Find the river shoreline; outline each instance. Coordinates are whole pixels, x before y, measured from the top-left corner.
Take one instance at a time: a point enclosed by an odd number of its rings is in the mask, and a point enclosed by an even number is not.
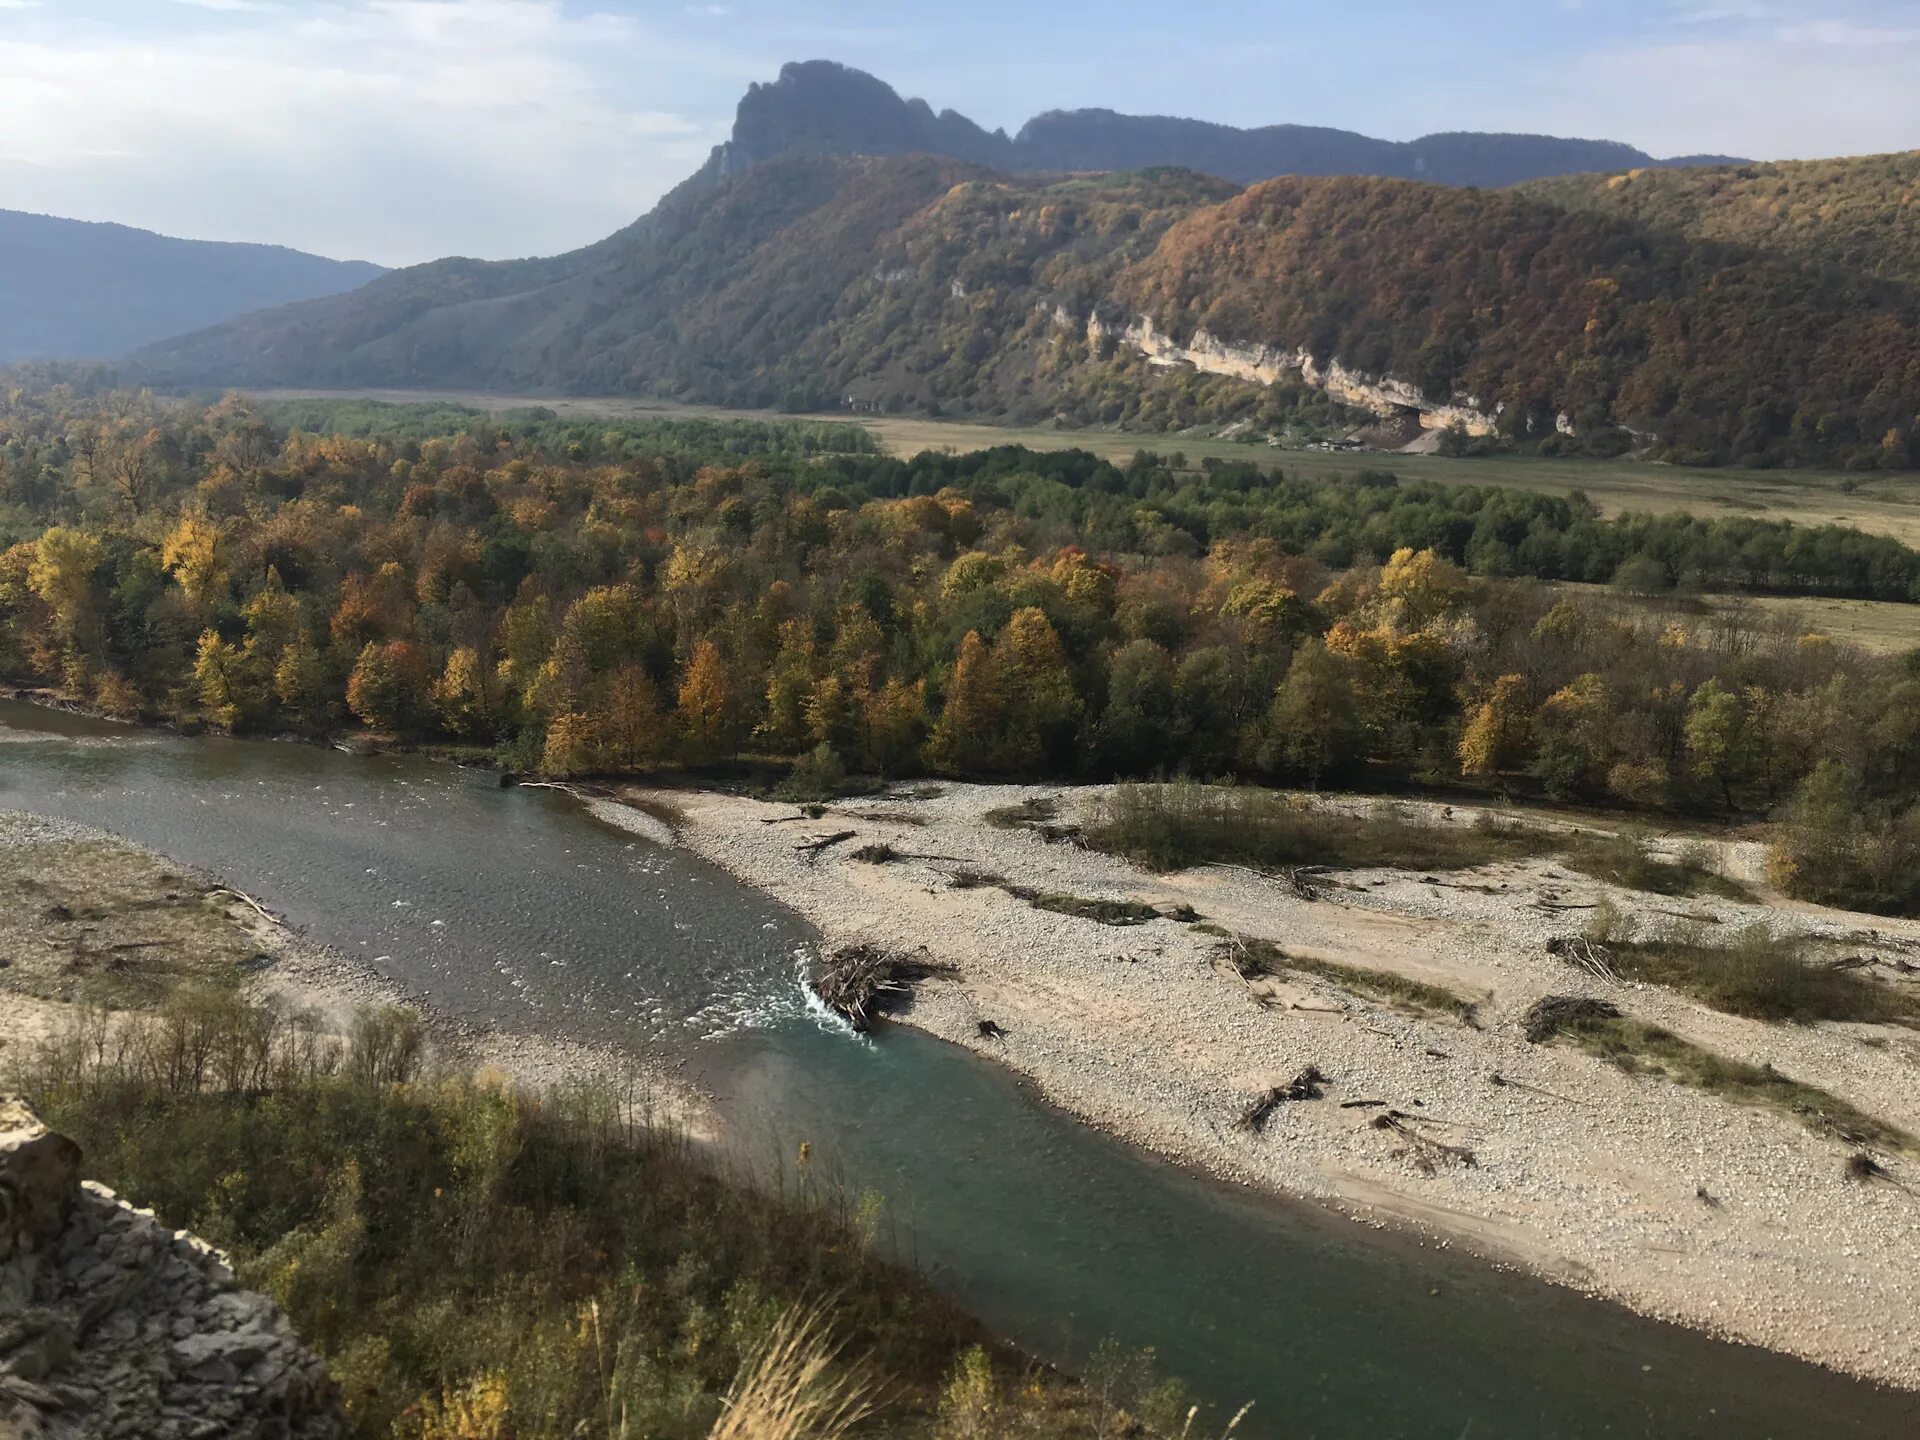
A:
[[[393,1005],[417,1014],[438,1064],[505,1079],[532,1094],[573,1083],[612,1084],[653,1118],[673,1124],[696,1143],[712,1142],[718,1132],[710,1098],[656,1059],[629,1048],[521,1028],[474,1024],[447,1013],[429,997],[411,991],[363,960],[311,938],[242,892],[230,889],[228,879],[92,825],[16,810],[0,808],[0,850],[31,871],[69,845],[100,846],[129,862],[145,861],[167,869],[185,890],[225,895],[223,917],[254,953],[243,988],[253,997],[278,1004],[324,1031],[344,1034],[356,1010]],[[6,1045],[29,1048],[51,1038],[74,1021],[79,1007],[65,1001],[9,992]]]
[[[1087,792],[937,786],[835,806],[815,822],[791,808],[684,790],[635,793],[653,815],[623,810],[625,844],[590,790],[566,804],[504,791],[444,764],[313,755],[311,747],[179,742],[19,717],[4,738],[62,737],[45,764],[14,745],[13,806],[112,829],[238,881],[346,951],[312,956],[328,979],[358,978],[366,961],[415,993],[358,991],[344,999],[427,999],[473,1028],[600,1038],[631,1054],[675,1053],[693,1023],[683,1076],[710,1088],[730,1142],[772,1114],[785,1156],[806,1137],[830,1167],[843,1146],[857,1184],[900,1201],[929,1262],[1005,1335],[1081,1364],[1084,1316],[1119,1343],[1162,1347],[1169,1367],[1230,1408],[1251,1396],[1306,1428],[1357,1415],[1419,1417],[1405,1433],[1614,1434],[1744,1435],[1833,1425],[1864,1440],[1904,1432],[1920,1411],[1916,1398],[1748,1346],[1724,1347],[1502,1272],[1527,1262],[1510,1247],[1463,1244],[1456,1232],[1261,1171],[1283,1153],[1309,1173],[1361,1134],[1317,1134],[1343,1101],[1379,1091],[1438,1120],[1482,1120],[1433,1071],[1445,1071],[1395,1015],[1300,1015],[1302,1024],[1387,1030],[1404,1055],[1299,1054],[1282,1034],[1240,1035],[1209,1008],[1246,988],[1206,962],[1204,936],[1163,922],[1121,931],[1027,910],[990,886],[957,893],[937,867],[853,863],[856,841],[805,860],[795,850],[807,833],[891,836],[900,852],[949,851],[1022,881],[1094,895],[1179,900],[1246,934],[1278,919],[1269,886],[1204,876],[1166,882],[1024,832],[978,833],[985,808],[1055,793],[1070,807]],[[962,974],[924,989],[912,1030],[874,1047],[851,1043],[800,1013],[793,964],[820,944],[799,901],[837,917],[825,932],[881,941],[922,929],[930,946],[968,949]],[[1323,1104],[1283,1107],[1262,1140],[1240,1139],[1230,1123],[1252,1086],[1286,1078],[1302,1058],[1321,1062],[1334,1084]],[[696,823],[737,854],[725,866],[659,849],[664,821],[690,840]],[[1510,1137],[1474,1137],[1491,1194],[1515,1185]],[[1322,912],[1374,925],[1347,943],[1418,964],[1354,904]],[[1540,964],[1485,961],[1490,991]],[[1007,1042],[981,1042],[977,1018],[1001,1020]],[[1720,1192],[1742,1212],[1760,1199],[1746,1188]],[[1449,1198],[1401,1173],[1415,1200]],[[1882,1246],[1893,1267],[1907,1264],[1899,1239]],[[1444,1177],[1473,1201],[1475,1175]],[[1408,1065],[1419,1088],[1385,1088]],[[1366,1151],[1375,1170],[1407,1163]],[[1520,1058],[1504,1074],[1536,1080]]]
[[[1911,1192],[1847,1180],[1844,1148],[1769,1114],[1660,1081],[1634,1078],[1573,1050],[1527,1044],[1514,1032],[1517,1013],[1544,993],[1602,993],[1598,985],[1545,955],[1543,941],[1558,922],[1523,904],[1542,890],[1633,896],[1537,862],[1492,867],[1486,896],[1388,871],[1354,875],[1355,888],[1309,904],[1261,877],[1214,869],[1167,877],[981,820],[987,810],[1038,797],[1084,806],[1098,791],[952,785],[940,797],[849,802],[809,825],[790,807],[702,792],[626,790],[628,828],[660,840],[660,807],[672,809],[676,841],[797,911],[831,944],[866,943],[927,953],[958,970],[925,983],[897,1019],[1015,1070],[1051,1105],[1134,1146],[1219,1180],[1321,1204],[1376,1228],[1397,1229],[1688,1326],[1905,1390],[1920,1389],[1920,1251]],[[992,887],[953,887],[951,863],[859,864],[849,853],[872,842],[953,858],[1045,890],[1192,907],[1241,934],[1265,936],[1331,960],[1374,965],[1476,994],[1487,1028],[1401,1014],[1308,984],[1258,1007],[1212,957],[1215,941],[1169,919],[1123,929],[1036,910]],[[1630,1010],[1724,1054],[1775,1064],[1909,1130],[1920,1129],[1920,1102],[1910,1098],[1920,1047],[1845,1025],[1786,1030],[1711,1012],[1664,991],[1630,986]],[[1434,1166],[1342,1102],[1380,1097],[1407,1110],[1436,1138],[1474,1152],[1473,1166]],[[1232,1125],[1245,1100],[1311,1063],[1334,1080],[1327,1101],[1282,1106],[1260,1136]],[[1692,901],[1691,909],[1839,934],[1861,918],[1797,907]],[[853,830],[855,837],[816,856],[797,848],[804,837]],[[1878,933],[1920,944],[1920,926],[1873,918]],[[1758,870],[1757,846],[1727,845],[1729,869]],[[1901,1185],[1920,1183],[1914,1164],[1888,1162]],[[600,817],[621,824],[619,806],[593,802]]]

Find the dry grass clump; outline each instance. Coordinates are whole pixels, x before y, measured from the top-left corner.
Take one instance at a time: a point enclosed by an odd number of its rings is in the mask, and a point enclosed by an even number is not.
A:
[[[1610,835],[1586,834],[1570,838],[1560,858],[1570,868],[1600,880],[1634,891],[1678,897],[1713,896],[1739,901],[1752,900],[1752,891],[1718,872],[1711,847],[1699,845],[1686,846],[1676,858],[1668,859],[1656,854],[1645,837],[1630,832]]]
[[[757,1347],[748,1353],[724,1402],[724,1412],[710,1433],[710,1440],[840,1440],[873,1412],[870,1383],[858,1369],[843,1372],[838,1365],[839,1346],[833,1341],[828,1320],[822,1310],[801,1308],[784,1311]]]
[[[968,868],[963,868],[950,874],[949,883],[956,890],[995,888],[1038,909],[1117,927],[1132,927],[1167,917],[1181,923],[1193,923],[1200,918],[1189,906],[1173,907],[1166,911],[1144,902],[1078,896],[1063,892],[1043,891],[1008,880],[1004,877]]]
[[[19,847],[8,852],[8,863],[0,869],[0,959],[0,988],[55,1001],[108,1006],[120,1010],[152,1008],[181,983],[228,981],[258,952],[254,940],[229,912],[235,906],[164,861],[111,840],[73,840]]]
[[[1555,852],[1561,839],[1536,827],[1485,817],[1471,823],[1428,823],[1403,807],[1383,804],[1362,815],[1330,810],[1307,799],[1264,790],[1176,782],[1115,786],[1082,836],[1086,844],[1165,872],[1211,863],[1230,863],[1268,870],[1316,864],[1345,869],[1388,867],[1423,870],[1453,870]]]
[[[1348,965],[1320,958],[1290,954],[1271,941],[1234,936],[1217,952],[1247,981],[1290,972],[1315,976],[1351,993],[1401,1011],[1422,1016],[1442,1016],[1473,1024],[1476,1004],[1453,990],[1393,972]]]
[[[345,1044],[307,1046],[283,1020],[222,995],[152,1017],[119,1015],[108,1030],[82,1028],[5,1077],[34,1096],[50,1121],[82,1143],[89,1175],[228,1251],[242,1283],[270,1294],[329,1365],[347,1398],[356,1435],[394,1440],[554,1440],[589,1435],[615,1440],[836,1440],[852,1431],[902,1440],[960,1440],[942,1413],[946,1380],[963,1354],[992,1398],[994,1440],[1097,1440],[1122,1434],[1178,1435],[1179,1422],[1118,1425],[1106,1398],[995,1346],[981,1326],[882,1251],[864,1201],[822,1180],[761,1186],[714,1172],[671,1126],[655,1124],[645,1091],[613,1084],[570,1086],[533,1096],[457,1073],[424,1074],[407,1026],[393,1013],[363,1016]]]
[[[1022,801],[1015,805],[999,807],[987,811],[983,817],[985,823],[992,828],[1007,830],[1025,828],[1055,822],[1059,812],[1059,802],[1055,797],[1035,796]]]
[[[1808,1023],[1824,1021],[1896,1024],[1920,1027],[1920,995],[1880,980],[1859,969],[1843,969],[1808,955],[1804,943],[1776,935],[1758,921],[1721,938],[1698,924],[1680,923],[1639,939],[1630,920],[1611,908],[1597,914],[1592,937],[1608,945],[1612,966],[1622,978],[1663,985],[1723,1012],[1766,1021]]]
[[[1621,1011],[1609,1002],[1579,996],[1546,996],[1535,1002],[1522,1017],[1521,1026],[1526,1039],[1533,1044],[1545,1043],[1563,1030],[1581,1024],[1599,1024],[1621,1018]]]
[[[1746,1106],[1771,1110],[1795,1118],[1813,1133],[1850,1144],[1920,1154],[1920,1142],[1906,1132],[1821,1089],[1792,1079],[1766,1064],[1756,1066],[1718,1054],[1659,1027],[1628,1017],[1604,1002],[1552,996],[1529,1010],[1526,1038],[1537,1043],[1560,1037],[1630,1074],[1659,1076]],[[1548,1005],[1559,1006],[1553,1015],[1541,1014]]]

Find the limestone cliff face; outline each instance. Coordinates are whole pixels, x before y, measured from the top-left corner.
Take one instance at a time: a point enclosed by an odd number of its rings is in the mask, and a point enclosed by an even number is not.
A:
[[[1272,346],[1231,343],[1200,329],[1185,344],[1158,328],[1150,317],[1138,316],[1116,328],[1095,313],[1086,321],[1087,339],[1095,348],[1110,341],[1128,346],[1156,366],[1189,366],[1203,373],[1226,376],[1262,385],[1291,381],[1318,388],[1342,403],[1383,416],[1413,411],[1423,430],[1440,430],[1458,426],[1474,436],[1492,434],[1498,414],[1482,410],[1471,396],[1437,401],[1407,382],[1384,376],[1370,376],[1348,368],[1335,357],[1323,365],[1304,348],[1289,352]],[[1056,324],[1073,324],[1062,306],[1055,311]]]
[[[0,1436],[7,1440],[171,1440],[215,1436],[228,1440],[342,1440],[350,1433],[323,1362],[306,1350],[275,1304],[240,1288],[219,1253],[187,1233],[173,1231],[100,1186],[79,1182],[79,1147],[47,1131],[24,1101],[0,1095]]]

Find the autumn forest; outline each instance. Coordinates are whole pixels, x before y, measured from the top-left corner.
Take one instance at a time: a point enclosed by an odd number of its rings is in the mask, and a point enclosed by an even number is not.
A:
[[[1784,817],[1783,866],[1803,892],[1908,908],[1920,825],[1920,664],[1862,654],[1822,636],[1687,604],[1688,590],[1916,597],[1920,556],[1891,540],[1763,521],[1601,516],[1581,500],[1403,483],[1382,472],[1311,482],[1255,468],[1143,453],[1123,468],[1080,452],[885,457],[858,427],[807,422],[564,422],[543,411],[492,418],[450,407],[163,402],[82,382],[7,390],[0,428],[0,677],[112,713],[248,734],[314,736],[355,728],[559,777],[797,762],[795,784],[835,787],[848,775],[1096,779],[1173,773],[1293,785],[1446,787],[1702,817]]]

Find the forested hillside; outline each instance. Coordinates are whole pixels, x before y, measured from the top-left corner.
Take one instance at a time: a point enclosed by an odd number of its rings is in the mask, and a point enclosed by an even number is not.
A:
[[[1863,274],[1750,247],[1695,241],[1670,231],[1587,212],[1569,212],[1521,195],[1364,180],[1322,181],[1283,179],[1197,213],[1170,231],[1151,257],[1124,273],[1113,297],[1121,312],[1144,312],[1179,336],[1201,328],[1227,339],[1311,350],[1366,373],[1401,377],[1434,398],[1470,397],[1479,408],[1499,410],[1502,430],[1519,437],[1550,432],[1564,415],[1578,434],[1620,425],[1657,435],[1672,458],[1882,463],[1905,468],[1920,461],[1920,291]]]
[[[1607,581],[1636,596],[1685,587],[1920,597],[1920,552],[1844,529],[1680,517],[1603,519],[1582,500],[1399,483],[1384,473],[1313,482],[1230,464],[1187,470],[1147,453],[1123,469],[1083,452],[884,456],[857,426],[691,422],[629,424],[350,405],[156,407],[139,395],[12,390],[0,412],[0,681],[49,688],[110,711],[246,732],[324,734],[344,726],[468,746],[509,766],[568,775],[804,758],[804,784],[832,787],[844,773],[1097,778],[1175,771],[1299,783],[1446,783],[1680,812],[1762,811],[1806,793],[1863,844],[1879,903],[1907,903],[1920,834],[1920,698],[1914,667],[1756,620],[1552,590],[1532,578]]]
[[[569,257],[499,266],[450,261],[396,273],[354,295],[257,314],[137,355],[135,374],[168,385],[451,387],[649,394],[740,405],[867,408],[1166,427],[1244,419],[1266,430],[1341,417],[1326,399],[1287,379],[1271,387],[1147,362],[1118,332],[1142,314],[1183,343],[1202,327],[1219,341],[1410,384],[1432,402],[1474,406],[1514,442],[1613,453],[1631,444],[1686,463],[1783,463],[1905,468],[1920,462],[1920,291],[1893,279],[1510,194],[1370,179],[1281,179],[1245,191],[1180,170],[1058,180],[1008,178],[958,161],[913,156],[873,159],[791,157],[759,164],[714,189],[687,188],[631,229]],[[1089,336],[1096,312],[1111,330]]]
[[[214,324],[255,309],[351,290],[383,273],[375,264],[336,261],[280,247],[176,239],[118,225],[89,223],[0,210],[0,364],[31,360],[105,360],[160,339]]]
[[[1587,210],[1679,234],[1759,248],[1909,284],[1920,282],[1920,150],[1903,153],[1836,160],[1727,165],[1683,170],[1633,170],[1627,174],[1589,175],[1540,181],[1521,187],[1521,193],[1564,208]]]

